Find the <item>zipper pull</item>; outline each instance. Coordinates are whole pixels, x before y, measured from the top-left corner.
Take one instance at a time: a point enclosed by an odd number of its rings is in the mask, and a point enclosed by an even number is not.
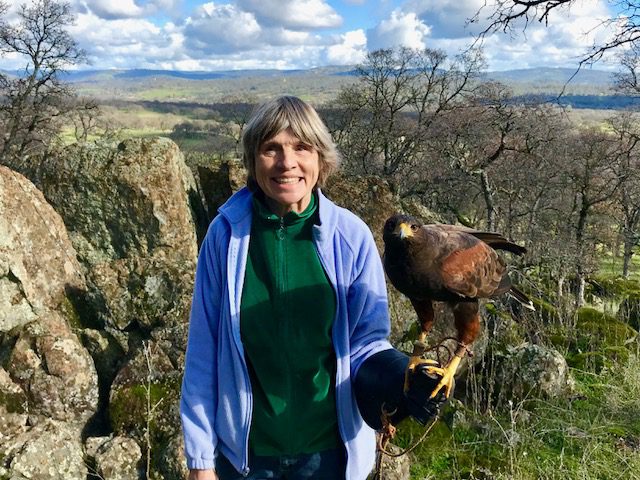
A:
[[[284,217],[281,217],[280,219],[280,223],[279,227],[277,231],[277,237],[279,240],[283,240],[285,237],[285,230]]]

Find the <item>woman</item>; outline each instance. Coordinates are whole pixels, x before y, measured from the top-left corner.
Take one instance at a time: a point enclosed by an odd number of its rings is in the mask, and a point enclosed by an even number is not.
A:
[[[285,96],[259,106],[243,133],[244,162],[248,172],[248,186],[232,196],[220,209],[201,247],[196,274],[181,403],[181,411],[190,479],[198,480],[251,478],[324,479],[364,480],[372,468],[375,450],[374,431],[363,421],[353,388],[359,368],[366,362],[376,373],[381,365],[396,365],[393,383],[401,388],[406,357],[392,349],[388,342],[389,324],[385,282],[380,258],[369,229],[359,218],[329,201],[319,190],[338,163],[338,154],[325,125],[313,108],[298,98]],[[366,404],[371,403],[373,412],[379,412],[379,399],[365,387]],[[371,384],[380,384],[374,372]]]

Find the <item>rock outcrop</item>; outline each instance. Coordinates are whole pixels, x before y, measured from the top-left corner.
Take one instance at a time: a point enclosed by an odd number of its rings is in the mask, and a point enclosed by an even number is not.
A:
[[[196,193],[195,182],[176,144],[166,138],[128,140],[118,145],[74,145],[47,159],[37,172],[36,182],[55,209],[62,216],[79,259],[86,268],[92,304],[101,324],[118,332],[140,329],[150,329],[175,323],[176,319],[184,319],[188,307],[197,250],[191,199]]]
[[[76,424],[51,420],[47,420],[33,427],[24,427],[6,438],[0,433],[0,478],[7,478],[19,480],[35,479],[42,480],[86,480],[88,471],[84,458],[84,454],[80,431]]]
[[[0,333],[21,327],[33,321],[45,311],[59,309],[66,299],[68,290],[80,290],[85,288],[85,282],[73,248],[62,220],[32,183],[20,174],[0,165]]]
[[[131,438],[121,437],[94,437],[87,439],[85,452],[92,464],[91,475],[104,480],[138,480],[143,474],[145,469],[142,466],[142,454],[140,446]]]
[[[73,331],[79,327],[79,318],[71,300],[86,288],[82,271],[62,220],[31,182],[22,175],[0,166],[0,424],[0,477],[11,471],[11,478],[66,479],[85,479],[87,474],[82,453],[81,433],[86,423],[96,410],[98,401],[98,380],[92,359]]]

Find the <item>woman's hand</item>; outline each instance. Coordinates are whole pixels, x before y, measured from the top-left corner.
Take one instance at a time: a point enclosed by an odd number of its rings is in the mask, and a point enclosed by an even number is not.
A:
[[[218,477],[214,470],[210,469],[203,470],[197,469],[190,469],[189,472],[188,480],[218,480]]]

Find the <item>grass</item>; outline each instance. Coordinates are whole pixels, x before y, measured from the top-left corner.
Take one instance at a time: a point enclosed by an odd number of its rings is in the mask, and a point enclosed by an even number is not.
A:
[[[535,400],[520,404],[499,412],[489,410],[476,415],[459,403],[452,405],[426,440],[415,450],[411,470],[411,479],[429,479],[433,478],[519,480],[550,479],[640,479],[640,361],[636,351],[625,364],[596,374],[579,370],[573,370],[578,392],[570,398],[551,401]],[[396,443],[403,447],[410,445],[420,435],[423,427],[408,419],[400,425]]]
[[[623,261],[622,256],[616,256],[610,253],[602,253],[600,257],[599,268],[599,274],[605,276],[622,276],[622,265]],[[640,253],[632,256],[629,271],[629,279],[640,281]]]

